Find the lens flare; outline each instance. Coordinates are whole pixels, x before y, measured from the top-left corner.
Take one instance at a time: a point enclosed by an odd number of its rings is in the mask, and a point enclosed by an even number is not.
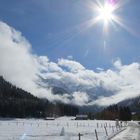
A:
[[[113,19],[113,14],[114,8],[112,4],[106,3],[103,7],[99,8],[99,18],[102,19],[103,19],[103,21],[107,23],[108,22]]]
[[[117,20],[120,19],[116,13],[117,13],[117,10],[123,5],[117,0],[106,0],[102,1],[100,0],[96,0],[96,1],[91,4],[90,3],[90,8],[95,12],[93,13],[98,13],[95,15],[97,16],[93,18],[93,23],[94,23],[93,25],[98,22],[102,22],[103,20],[103,32],[106,33],[108,32],[109,27],[110,23],[112,25],[114,25],[114,23],[117,23],[118,25],[118,22],[121,22]]]

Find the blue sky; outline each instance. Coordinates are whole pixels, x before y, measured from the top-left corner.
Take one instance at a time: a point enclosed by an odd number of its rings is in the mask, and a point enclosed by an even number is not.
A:
[[[116,14],[120,16],[124,20],[126,25],[133,30],[134,34],[131,33],[125,30],[117,24],[115,28],[109,24],[109,28],[108,35],[104,36],[102,31],[103,29],[103,23],[104,22],[100,21],[95,25],[87,29],[84,23],[91,19],[95,17],[95,13],[90,6],[89,0],[11,0],[0,0],[0,20],[4,21],[9,25],[22,32],[23,36],[24,36],[29,40],[32,45],[33,49],[33,53],[40,55],[47,55],[51,61],[57,61],[58,58],[66,58],[69,56],[73,56],[73,59],[79,62],[87,68],[95,70],[98,66],[99,67],[106,69],[112,65],[112,61],[118,58],[120,58],[123,64],[129,64],[136,61],[139,62],[140,60],[140,27],[139,29],[140,21],[140,7],[139,9],[140,1],[138,0],[120,0],[126,3],[116,10]],[[106,47],[104,47],[104,40],[106,40]],[[91,1],[95,3],[95,0]]]

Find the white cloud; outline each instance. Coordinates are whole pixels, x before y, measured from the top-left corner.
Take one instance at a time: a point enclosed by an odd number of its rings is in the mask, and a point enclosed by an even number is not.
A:
[[[47,56],[39,56],[31,54],[31,46],[29,42],[21,35],[21,33],[4,23],[0,21],[0,75],[3,75],[5,79],[11,82],[17,86],[26,90],[37,96],[41,97],[45,97],[52,101],[57,100],[67,103],[72,103],[80,105],[89,105],[93,104],[106,105],[119,102],[127,98],[134,97],[140,95],[140,63],[134,63],[127,65],[123,65],[120,59],[115,60],[111,69],[106,70],[97,68],[99,71],[97,72],[87,69],[82,65],[80,63],[73,60],[65,59],[58,59],[58,62],[51,62]],[[65,90],[63,94],[53,94],[51,88],[58,87]]]
[[[46,82],[49,83],[51,87],[52,86],[57,85],[60,87],[65,88],[72,93],[77,93],[78,91],[78,94],[71,94],[74,95],[82,95],[83,92],[87,94],[88,96],[87,100],[82,100],[83,102],[82,103],[88,104],[95,104],[106,105],[112,103],[116,103],[125,99],[137,96],[140,94],[139,89],[140,91],[140,83],[139,85],[140,75],[139,64],[137,63],[133,63],[129,65],[122,65],[120,60],[115,61],[113,65],[115,66],[112,69],[104,70],[97,72],[97,73],[91,70],[88,70],[83,67],[80,63],[74,61],[62,59],[58,61],[58,65],[61,69],[63,71],[59,72],[52,73],[52,71],[48,71],[46,74],[47,75],[46,79],[50,79],[54,81],[52,83],[48,81]],[[81,97],[77,98],[77,96],[73,96],[75,97],[75,101],[79,100],[80,101],[76,103],[82,104],[81,103]],[[63,70],[62,68],[63,66],[67,67]],[[45,77],[45,73],[44,76]]]
[[[27,40],[23,37],[22,37],[20,32],[15,31],[14,29],[10,27],[6,24],[2,22],[0,22],[0,74],[4,76],[7,79],[18,86],[29,90],[32,86],[33,82],[30,82],[36,80],[37,77],[36,76],[37,71],[36,66],[36,60],[35,60],[33,55],[30,53],[30,49],[31,47]]]
[[[95,69],[98,71],[104,71],[104,69],[99,67]]]
[[[121,61],[122,60],[118,59],[114,61],[113,64],[116,69],[121,69],[122,65]]]
[[[27,40],[22,36],[20,32],[17,31],[11,27],[6,24],[7,23],[0,22],[0,76],[1,74],[4,78],[18,87],[28,91],[37,96],[44,97],[42,96],[51,97],[51,93],[50,89],[45,89],[39,88],[36,82],[38,79],[38,75],[37,77],[39,65],[37,61],[37,59],[38,57],[32,54],[31,53],[31,46]]]
[[[69,71],[74,72],[74,73],[79,71],[80,70],[84,70],[85,68],[79,63],[75,61],[71,60],[63,59],[64,58],[58,60],[58,65],[62,67],[67,68]]]
[[[68,58],[66,59],[72,60],[74,58],[72,57],[74,56],[70,55],[66,57]]]
[[[73,96],[72,104],[73,103],[78,105],[82,105],[88,103],[89,99],[88,95],[86,94],[88,93],[80,92],[74,92],[72,96]]]

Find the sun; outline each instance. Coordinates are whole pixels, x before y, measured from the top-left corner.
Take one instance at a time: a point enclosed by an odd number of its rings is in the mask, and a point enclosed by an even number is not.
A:
[[[103,6],[98,9],[99,15],[99,19],[103,20],[105,22],[103,23],[107,23],[113,19],[113,15],[114,9],[113,5],[112,5],[108,3],[104,4]]]
[[[124,15],[122,19],[122,17],[121,15],[123,6],[129,1],[125,0],[127,1],[121,0],[89,0],[89,3],[87,4],[88,8],[92,11],[93,15],[93,16],[80,25],[80,32],[84,31],[93,27],[98,24],[101,25],[102,22],[103,28],[103,36],[106,37],[107,37],[112,29],[115,29],[116,32],[119,26],[128,32],[137,36],[137,35],[133,29],[127,25],[127,22],[129,22],[124,19]],[[100,27],[99,25],[98,27]]]

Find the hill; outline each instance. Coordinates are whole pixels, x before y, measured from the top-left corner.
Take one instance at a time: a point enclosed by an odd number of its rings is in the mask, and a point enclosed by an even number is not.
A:
[[[129,106],[131,110],[131,112],[133,112],[140,113],[140,96],[130,99],[125,100],[119,103],[118,104],[118,105],[123,106]]]
[[[52,103],[50,102],[46,99],[41,99],[34,96],[28,92],[15,86],[8,82],[1,76],[0,77],[0,117],[16,117],[20,118],[27,117],[42,117],[51,116],[72,115],[76,115],[78,112],[78,108],[74,106],[60,103]]]

